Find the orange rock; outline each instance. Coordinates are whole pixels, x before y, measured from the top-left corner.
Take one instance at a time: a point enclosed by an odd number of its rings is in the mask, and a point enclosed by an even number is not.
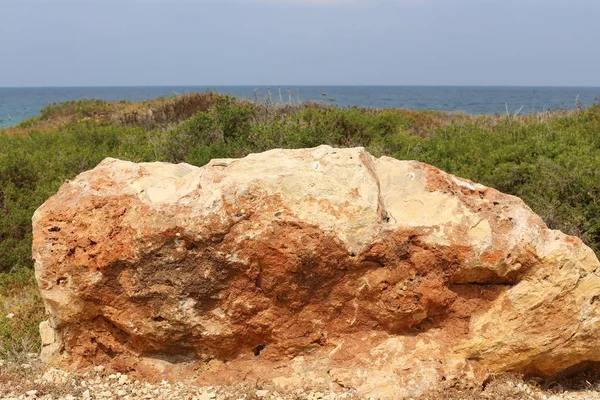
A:
[[[36,276],[50,319],[44,323],[44,356],[48,362],[76,369],[95,364],[150,379],[183,379],[213,385],[247,380],[269,382],[281,387],[354,388],[362,395],[383,398],[414,396],[430,388],[481,383],[490,372],[512,371],[547,376],[585,361],[600,361],[600,262],[580,240],[549,229],[520,199],[445,173],[421,162],[371,157],[363,148],[339,149],[323,146],[314,149],[274,150],[240,159],[215,160],[200,169],[186,164],[147,163],[137,164],[109,158],[65,185],[37,211],[33,218]]]

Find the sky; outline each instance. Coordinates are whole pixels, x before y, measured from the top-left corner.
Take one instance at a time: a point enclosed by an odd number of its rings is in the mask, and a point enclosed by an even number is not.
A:
[[[0,0],[0,87],[47,86],[228,85],[423,85],[600,86],[600,0],[166,0],[162,1],[140,0]]]

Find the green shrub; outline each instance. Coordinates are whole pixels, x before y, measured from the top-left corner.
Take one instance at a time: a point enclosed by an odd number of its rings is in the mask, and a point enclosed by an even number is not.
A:
[[[198,112],[196,115],[169,130],[165,136],[162,152],[166,153],[168,160],[172,162],[180,162],[186,159],[187,155],[194,149],[198,147],[203,148],[223,138],[222,134],[216,122],[210,114],[206,112]]]
[[[49,197],[54,194],[65,180],[74,178],[77,174],[92,168],[107,156],[115,157],[137,161],[151,161],[155,159],[155,153],[148,139],[149,132],[139,127],[123,127],[107,125],[91,120],[67,124],[55,130],[43,133],[31,131],[23,135],[8,135],[0,133],[0,272],[7,271],[23,265],[31,266],[31,218],[35,210]]]
[[[579,236],[600,254],[600,105],[573,112],[563,111],[518,117],[500,116],[472,116],[431,111],[345,109],[314,103],[278,106],[250,102],[212,93],[198,93],[132,104],[87,100],[50,106],[43,110],[41,116],[28,120],[9,134],[0,132],[0,271],[9,271],[20,266],[31,266],[31,217],[36,208],[57,190],[63,182],[90,168],[108,156],[139,162],[157,160],[205,165],[212,158],[239,157],[273,148],[300,148],[328,144],[334,146],[363,146],[376,156],[384,155],[426,162],[449,172],[487,185],[520,197],[552,227]]]
[[[216,124],[222,133],[222,138],[225,144],[229,144],[249,132],[253,119],[256,115],[256,109],[252,103],[246,102],[241,102],[232,97],[227,96],[218,98],[212,110],[212,115]]]

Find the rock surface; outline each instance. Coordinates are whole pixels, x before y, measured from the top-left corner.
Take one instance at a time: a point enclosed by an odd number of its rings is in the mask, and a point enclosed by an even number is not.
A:
[[[600,264],[592,251],[578,239],[549,229],[520,199],[451,175],[426,164],[383,157],[376,160],[362,148],[338,149],[322,146],[314,149],[274,150],[240,159],[214,160],[200,169],[186,164],[132,163],[109,158],[65,185],[36,212],[33,219],[36,275],[50,318],[44,325],[44,356],[51,363],[76,369],[95,364],[149,379],[183,379],[200,384],[221,385],[242,381],[268,382],[284,389],[307,386],[316,389],[354,388],[360,396],[387,398],[414,396],[433,388],[481,384],[489,374],[508,371],[547,377],[586,361],[600,361]]]

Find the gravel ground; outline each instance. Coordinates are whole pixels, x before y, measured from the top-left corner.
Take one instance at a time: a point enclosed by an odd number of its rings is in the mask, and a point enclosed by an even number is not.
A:
[[[230,387],[196,387],[178,383],[171,383],[164,381],[158,384],[152,384],[138,381],[120,373],[108,374],[102,366],[98,366],[84,373],[72,374],[54,369],[44,371],[41,363],[35,354],[31,354],[25,362],[9,363],[0,360],[0,399],[23,400],[43,399],[47,400],[104,399],[142,400],[157,399],[216,400],[236,399],[243,400],[286,400],[290,399],[323,400],[353,400],[361,398],[350,392],[313,392],[309,390],[283,393],[266,387],[252,387],[248,385],[242,385]],[[433,392],[414,400],[469,400],[476,399],[499,400],[517,399],[540,400],[572,400],[600,399],[600,380],[583,376],[574,380],[552,383],[549,387],[543,388],[533,383],[526,383],[516,377],[505,376],[492,381],[484,390],[470,391],[453,390],[442,392]]]

